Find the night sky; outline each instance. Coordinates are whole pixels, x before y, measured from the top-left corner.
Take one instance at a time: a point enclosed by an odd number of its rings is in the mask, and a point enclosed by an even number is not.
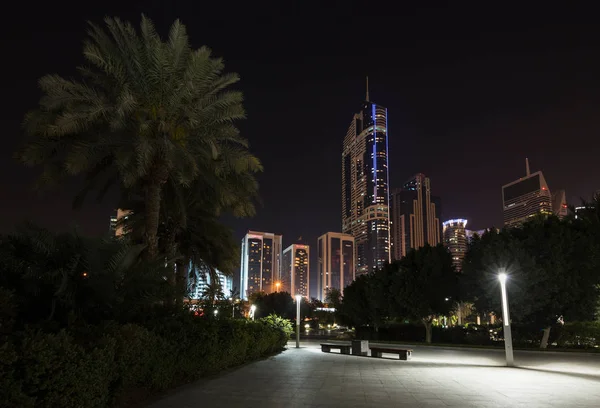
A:
[[[239,125],[253,152],[264,162],[265,172],[260,177],[263,205],[254,219],[228,221],[240,239],[247,229],[282,233],[285,247],[300,237],[315,249],[318,234],[341,229],[341,143],[351,119],[365,97],[365,76],[369,75],[371,100],[388,108],[391,187],[399,186],[414,173],[423,172],[431,179],[433,193],[443,198],[443,219],[465,217],[473,230],[502,224],[501,186],[525,174],[525,157],[529,157],[532,171],[542,170],[551,189],[565,188],[572,203],[600,188],[600,31],[594,26],[596,15],[592,9],[530,7],[521,2],[518,8],[420,8],[397,5],[401,2],[328,2],[328,8],[316,1],[207,2],[203,1],[120,1],[92,2],[49,2],[33,5],[27,2],[12,5],[1,26],[3,80],[1,117],[4,143],[0,153],[0,179],[1,191],[0,232],[7,232],[24,219],[55,229],[66,229],[75,222],[87,234],[105,234],[117,194],[109,195],[102,204],[89,199],[87,207],[77,212],[71,211],[71,199],[78,186],[76,180],[43,195],[31,191],[37,170],[22,168],[11,156],[23,139],[20,125],[25,111],[35,107],[40,95],[35,81],[45,73],[72,75],[82,61],[81,46],[88,19],[99,23],[106,14],[139,23],[141,12],[153,19],[163,36],[176,17],[186,24],[194,47],[206,45],[225,60],[227,70],[240,73],[248,119]]]

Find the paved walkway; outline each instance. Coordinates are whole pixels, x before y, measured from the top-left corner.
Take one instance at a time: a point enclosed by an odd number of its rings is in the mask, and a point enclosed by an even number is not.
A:
[[[516,363],[527,367],[515,368],[502,367],[503,352],[494,350],[452,349],[417,347],[412,360],[382,359],[322,353],[317,343],[302,343],[299,350],[290,342],[289,349],[278,355],[246,366],[213,379],[188,386],[152,404],[150,408],[241,407],[267,408],[272,407],[425,407],[433,406],[480,407],[600,407],[600,356],[566,353],[516,352],[515,357]]]

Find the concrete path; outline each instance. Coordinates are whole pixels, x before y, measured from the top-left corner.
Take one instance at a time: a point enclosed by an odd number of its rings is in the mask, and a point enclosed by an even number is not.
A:
[[[302,342],[300,350],[290,341],[289,349],[276,356],[246,366],[213,379],[188,386],[150,405],[151,408],[240,407],[268,408],[273,407],[446,407],[600,407],[600,355],[564,353],[515,352],[515,360],[520,368],[503,368],[503,351],[493,350],[414,347],[413,360],[405,361],[389,358],[379,359],[321,352],[317,342]]]

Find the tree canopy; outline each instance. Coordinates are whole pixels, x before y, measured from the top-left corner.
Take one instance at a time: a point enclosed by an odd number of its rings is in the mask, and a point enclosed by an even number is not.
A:
[[[75,79],[66,79],[58,75],[45,75],[39,82],[43,95],[36,110],[26,115],[24,127],[32,139],[17,155],[26,165],[42,165],[44,169],[40,181],[44,185],[54,184],[66,175],[85,175],[87,182],[83,192],[97,190],[100,196],[112,186],[118,185],[138,193],[143,202],[143,241],[150,259],[159,252],[158,232],[165,185],[169,183],[175,187],[191,187],[194,181],[201,181],[194,187],[212,200],[220,200],[216,208],[229,207],[239,214],[251,214],[246,201],[235,195],[237,187],[255,184],[253,174],[262,169],[259,160],[248,152],[248,141],[240,136],[235,122],[245,117],[241,92],[229,89],[240,79],[236,73],[224,73],[223,59],[214,57],[207,47],[192,49],[184,25],[177,21],[171,26],[167,39],[161,39],[150,19],[143,17],[138,31],[129,23],[113,18],[106,18],[104,28],[91,23],[83,51],[85,65],[78,68],[79,76]]]

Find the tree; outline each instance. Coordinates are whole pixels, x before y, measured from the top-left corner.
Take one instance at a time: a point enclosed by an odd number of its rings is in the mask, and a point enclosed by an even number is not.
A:
[[[133,321],[147,315],[173,288],[166,284],[163,278],[165,272],[164,262],[148,262],[140,259],[141,246],[132,244],[127,240],[106,240],[83,237],[77,232],[55,234],[33,225],[24,225],[15,233],[0,238],[0,287],[10,290],[17,307],[19,324],[46,324],[56,327],[65,327],[69,321],[80,318],[89,323],[96,323],[103,320]]]
[[[44,94],[37,109],[25,117],[25,129],[34,139],[17,155],[25,164],[45,166],[40,181],[44,184],[55,182],[63,176],[84,174],[92,190],[103,180],[100,191],[107,189],[118,180],[126,189],[139,188],[144,200],[144,239],[150,259],[158,254],[158,233],[163,186],[170,180],[184,187],[214,171],[213,162],[231,151],[246,152],[247,142],[239,134],[234,122],[245,117],[241,92],[227,90],[240,79],[236,74],[223,74],[223,60],[211,56],[211,51],[205,47],[195,50],[191,49],[184,25],[177,21],[172,25],[167,41],[162,41],[150,20],[142,16],[139,33],[131,24],[107,17],[105,29],[91,23],[83,52],[87,65],[79,68],[80,79],[68,80],[56,75],[46,75],[38,82]],[[245,159],[237,163],[238,168],[260,168],[260,162],[253,155],[245,155]]]
[[[388,315],[388,298],[385,294],[386,287],[380,273],[376,272],[375,273],[365,274],[358,277],[349,285],[344,290],[343,300],[339,308],[339,312],[338,317],[355,327],[366,325],[371,326],[378,332],[380,327]],[[335,291],[330,294],[332,300],[339,295]]]
[[[519,228],[505,229],[497,234],[486,235],[472,244],[466,256],[463,271],[472,285],[471,293],[478,310],[494,311],[499,316],[501,311],[500,296],[497,276],[501,269],[509,274],[507,285],[512,320],[523,325],[532,325],[544,331],[539,347],[547,347],[551,328],[561,316],[566,320],[592,320],[598,300],[600,277],[597,272],[600,267],[600,243],[597,230],[589,220],[569,218],[562,220],[550,215],[550,217],[537,217]]]
[[[418,319],[424,324],[426,331],[426,342],[431,344],[432,328],[432,323],[435,316],[440,315],[447,315],[452,309],[452,300],[457,294],[457,277],[452,264],[452,258],[446,248],[441,245],[433,247],[427,245],[424,247],[410,251],[405,257],[389,266],[393,271],[391,288],[393,307],[397,315],[413,319]]]
[[[341,304],[342,304],[342,294],[340,290],[336,288],[329,288],[328,290],[327,288],[325,300],[328,306],[334,308],[339,309]]]

